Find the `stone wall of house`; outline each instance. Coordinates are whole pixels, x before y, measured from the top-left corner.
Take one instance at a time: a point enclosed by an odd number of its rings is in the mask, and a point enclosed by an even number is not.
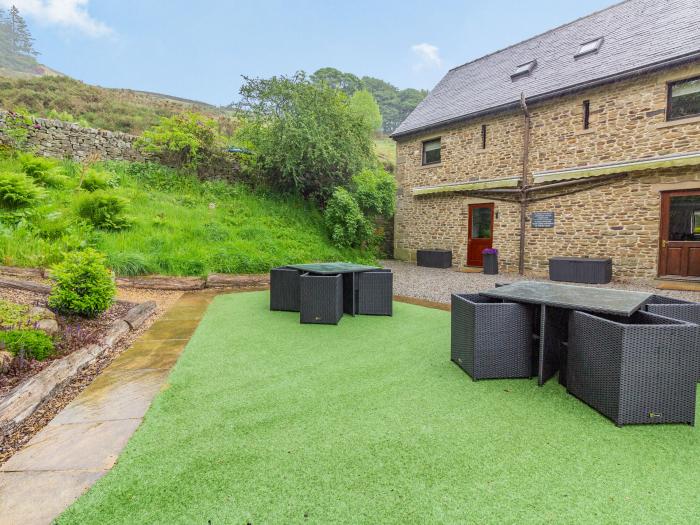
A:
[[[669,122],[665,120],[667,82],[700,75],[700,62],[617,83],[531,106],[531,131],[529,175],[541,171],[700,151],[700,118]],[[452,248],[456,265],[465,266],[468,234],[468,203],[490,201],[459,194],[413,196],[411,191],[415,186],[515,177],[522,173],[523,117],[521,112],[513,111],[417,136],[397,140],[397,213],[395,219],[395,257],[412,261],[418,248]],[[528,204],[525,269],[536,272],[546,272],[548,258],[552,256],[613,256],[616,276],[649,277],[656,275],[659,231],[660,192],[666,189],[700,187],[700,169],[696,167],[632,173],[622,180],[593,189]],[[502,268],[507,271],[517,271],[520,211],[518,203],[495,201],[494,246],[499,249]],[[441,164],[426,167],[421,166],[422,141],[441,137]],[[557,225],[549,230],[529,227],[529,214],[533,211],[555,211]],[[590,100],[590,129],[584,130],[582,124],[583,100]],[[481,149],[481,124],[487,124],[487,149]]]
[[[138,137],[123,133],[97,129],[85,128],[76,124],[50,119],[36,118],[30,127],[26,148],[40,155],[59,158],[69,158],[80,161],[92,156],[97,156],[101,160],[116,160],[143,161],[144,157],[134,144]],[[0,110],[0,143],[8,144],[9,138],[3,132],[5,112]]]

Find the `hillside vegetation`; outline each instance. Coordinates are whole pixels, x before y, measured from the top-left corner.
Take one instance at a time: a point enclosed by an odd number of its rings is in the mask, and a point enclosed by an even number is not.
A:
[[[330,243],[320,212],[301,198],[256,192],[245,185],[222,182],[203,182],[192,175],[153,164],[105,163],[86,169],[76,164],[36,158],[28,154],[5,154],[0,155],[0,264],[21,266],[46,267],[60,261],[67,252],[91,246],[106,254],[108,262],[118,275],[157,273],[171,275],[203,275],[211,272],[244,273],[266,272],[273,266],[298,262],[341,260],[372,261],[375,253],[356,249],[338,249]]]
[[[218,118],[222,127],[230,125],[228,117],[221,111],[214,107],[203,103],[132,90],[104,88],[87,84],[64,76],[45,76],[34,78],[0,78],[0,107],[7,109],[22,109],[36,116],[45,117],[78,122],[86,126],[134,134],[138,134],[159,122],[161,117],[166,117],[187,111],[195,111]]]

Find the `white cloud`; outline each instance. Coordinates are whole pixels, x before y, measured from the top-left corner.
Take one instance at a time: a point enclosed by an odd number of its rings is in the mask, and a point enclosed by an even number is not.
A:
[[[19,10],[21,15],[33,18],[42,24],[59,26],[65,28],[77,30],[91,37],[107,36],[113,33],[112,29],[104,23],[93,18],[87,11],[88,0],[0,0],[0,7],[10,8],[14,4]]]
[[[439,54],[439,47],[426,43],[412,45],[411,49],[418,60],[414,65],[414,69],[418,71],[426,69],[437,69],[442,67],[443,61]]]

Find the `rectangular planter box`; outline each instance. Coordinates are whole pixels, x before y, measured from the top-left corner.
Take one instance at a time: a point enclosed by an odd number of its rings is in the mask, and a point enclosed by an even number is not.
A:
[[[612,420],[618,425],[652,423],[680,423],[695,424],[696,381],[700,367],[700,326],[644,312],[638,312],[629,317],[606,316],[574,311],[570,314],[567,367],[567,388],[569,392]]]
[[[435,250],[417,250],[417,265],[420,266],[438,268],[450,268],[452,265],[452,250],[441,250],[437,249]]]
[[[608,258],[599,258],[555,257],[549,259],[549,279],[553,281],[558,281],[593,284],[605,284],[610,282],[612,278],[612,259]]]

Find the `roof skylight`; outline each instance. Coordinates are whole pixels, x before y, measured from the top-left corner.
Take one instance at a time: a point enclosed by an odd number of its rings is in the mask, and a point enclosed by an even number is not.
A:
[[[574,58],[578,58],[586,55],[598,52],[601,46],[603,41],[603,36],[594,40],[581,44],[578,51],[574,56]]]
[[[537,63],[536,59],[517,66],[515,70],[511,75],[511,79],[515,79],[522,76],[529,75],[535,67]]]

